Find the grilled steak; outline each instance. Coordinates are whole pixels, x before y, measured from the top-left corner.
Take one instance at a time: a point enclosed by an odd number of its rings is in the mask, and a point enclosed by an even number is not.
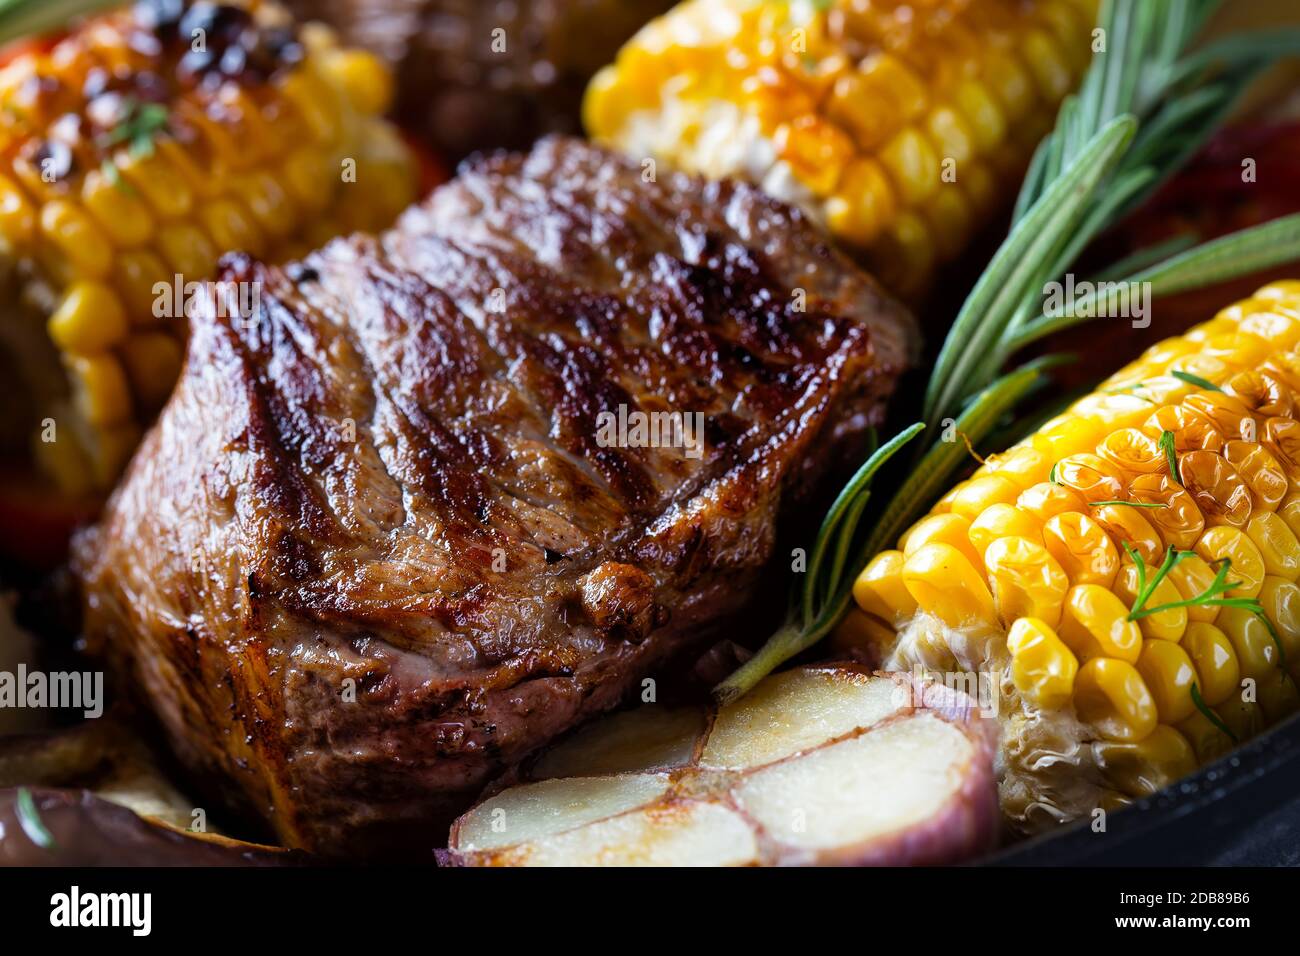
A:
[[[233,255],[223,262],[222,281],[259,283],[261,305],[249,323],[208,302],[194,319],[183,379],[98,524],[75,541],[75,566],[84,585],[87,635],[118,658],[152,705],[183,761],[269,820],[286,844],[337,854],[428,853],[447,822],[489,778],[585,718],[610,707],[679,652],[696,648],[747,599],[772,550],[777,511],[810,490],[821,468],[854,450],[910,355],[911,320],[792,210],[747,186],[674,176],[646,183],[641,168],[576,140],[547,139],[526,156],[499,155],[470,166],[382,237],[340,240],[283,270]]]

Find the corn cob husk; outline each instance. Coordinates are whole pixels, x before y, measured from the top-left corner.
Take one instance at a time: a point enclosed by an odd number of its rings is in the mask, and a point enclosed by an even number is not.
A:
[[[942,498],[892,549],[873,557],[855,584],[856,609],[840,629],[840,646],[869,647],[890,669],[983,675],[995,688],[1003,732],[1001,798],[1006,817],[1026,832],[1150,795],[1300,707],[1300,419],[1300,281],[1271,284],[1184,335],[1158,344],[1030,437],[989,460]],[[1257,610],[1188,600],[1207,595],[1222,568],[1227,599],[1256,599]],[[1143,584],[1155,589],[1140,601]]]
[[[896,293],[914,298],[926,287],[936,265],[957,255],[977,228],[992,219],[1055,117],[1058,103],[1077,84],[1090,59],[1097,0],[928,0],[924,3],[838,0],[825,4],[761,0],[688,0],[645,27],[588,86],[583,119],[592,137],[633,155],[711,177],[738,176],[758,182],[771,194],[800,205],[862,256],[869,267]]]
[[[396,131],[381,118],[390,98],[389,74],[373,56],[341,48],[323,27],[298,28],[274,4],[140,4],[127,11],[90,19],[56,42],[27,49],[0,71],[0,276],[11,312],[0,320],[0,367],[17,375],[15,413],[7,418],[3,439],[8,450],[26,444],[35,463],[69,493],[93,492],[111,484],[179,373],[185,330],[184,289],[213,275],[219,255],[236,249],[274,260],[292,257],[344,231],[381,228],[415,196],[415,167]]]

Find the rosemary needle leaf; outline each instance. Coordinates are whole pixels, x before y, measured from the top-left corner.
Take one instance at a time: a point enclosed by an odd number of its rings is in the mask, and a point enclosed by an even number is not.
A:
[[[1238,739],[1228,726],[1206,705],[1199,691],[1198,685],[1194,681],[1191,686],[1191,697],[1194,704],[1201,713],[1217,728],[1230,738],[1234,745],[1238,744]]]
[[[1172,480],[1179,485],[1183,487],[1176,452],[1176,441],[1174,433],[1168,430],[1163,430],[1158,442],[1160,449],[1164,451]]]
[[[1207,390],[1218,392],[1222,392],[1221,388],[1204,378],[1191,373],[1175,369],[1168,372],[1171,376],[1191,385]]]

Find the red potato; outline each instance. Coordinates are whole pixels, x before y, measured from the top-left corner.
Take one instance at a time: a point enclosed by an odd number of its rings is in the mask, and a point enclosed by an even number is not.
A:
[[[907,675],[872,673],[850,664],[800,667],[768,678],[746,697],[717,711],[650,705],[595,722],[544,755],[528,773],[507,781],[455,822],[441,863],[472,866],[625,865],[896,865],[956,862],[991,848],[996,839],[998,820],[993,769],[994,727],[969,697],[939,686],[923,686]]]

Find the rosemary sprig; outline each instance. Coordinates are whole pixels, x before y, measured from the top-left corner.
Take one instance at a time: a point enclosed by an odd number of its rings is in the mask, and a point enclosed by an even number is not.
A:
[[[1187,47],[1221,0],[1104,0],[1099,20],[1108,48],[1094,57],[1077,95],[1066,98],[1052,133],[1038,146],[1017,199],[1011,230],[954,320],[927,386],[922,419],[940,436],[953,421],[967,443],[980,445],[1023,397],[1043,385],[1046,359],[1004,375],[1004,367],[1019,350],[1051,334],[1113,309],[1118,287],[1102,286],[1070,308],[1046,312],[1042,304],[1047,283],[1062,278],[1092,241],[1147,198],[1208,140],[1251,80],[1277,57],[1300,52],[1300,34],[1241,34],[1191,53]],[[1153,296],[1207,286],[1300,257],[1300,217],[1290,216],[1193,247],[1185,236],[1129,257],[1101,271],[1122,284],[1147,283]],[[965,458],[960,442],[917,443],[910,475],[895,475],[894,491],[860,553],[862,562],[891,541],[949,485]],[[732,698],[833,627],[815,600],[817,627],[811,628],[793,616],[743,669],[718,688],[721,695]],[[841,581],[838,590],[810,582],[814,596],[848,592]],[[843,522],[865,514],[865,508],[841,512]],[[831,565],[836,577],[862,564]],[[839,541],[854,534],[843,525],[835,530]],[[1175,455],[1170,472],[1181,485]]]
[[[1176,437],[1171,430],[1163,430],[1157,443],[1159,448],[1164,451],[1172,480],[1180,486],[1183,486],[1177,458]]]

